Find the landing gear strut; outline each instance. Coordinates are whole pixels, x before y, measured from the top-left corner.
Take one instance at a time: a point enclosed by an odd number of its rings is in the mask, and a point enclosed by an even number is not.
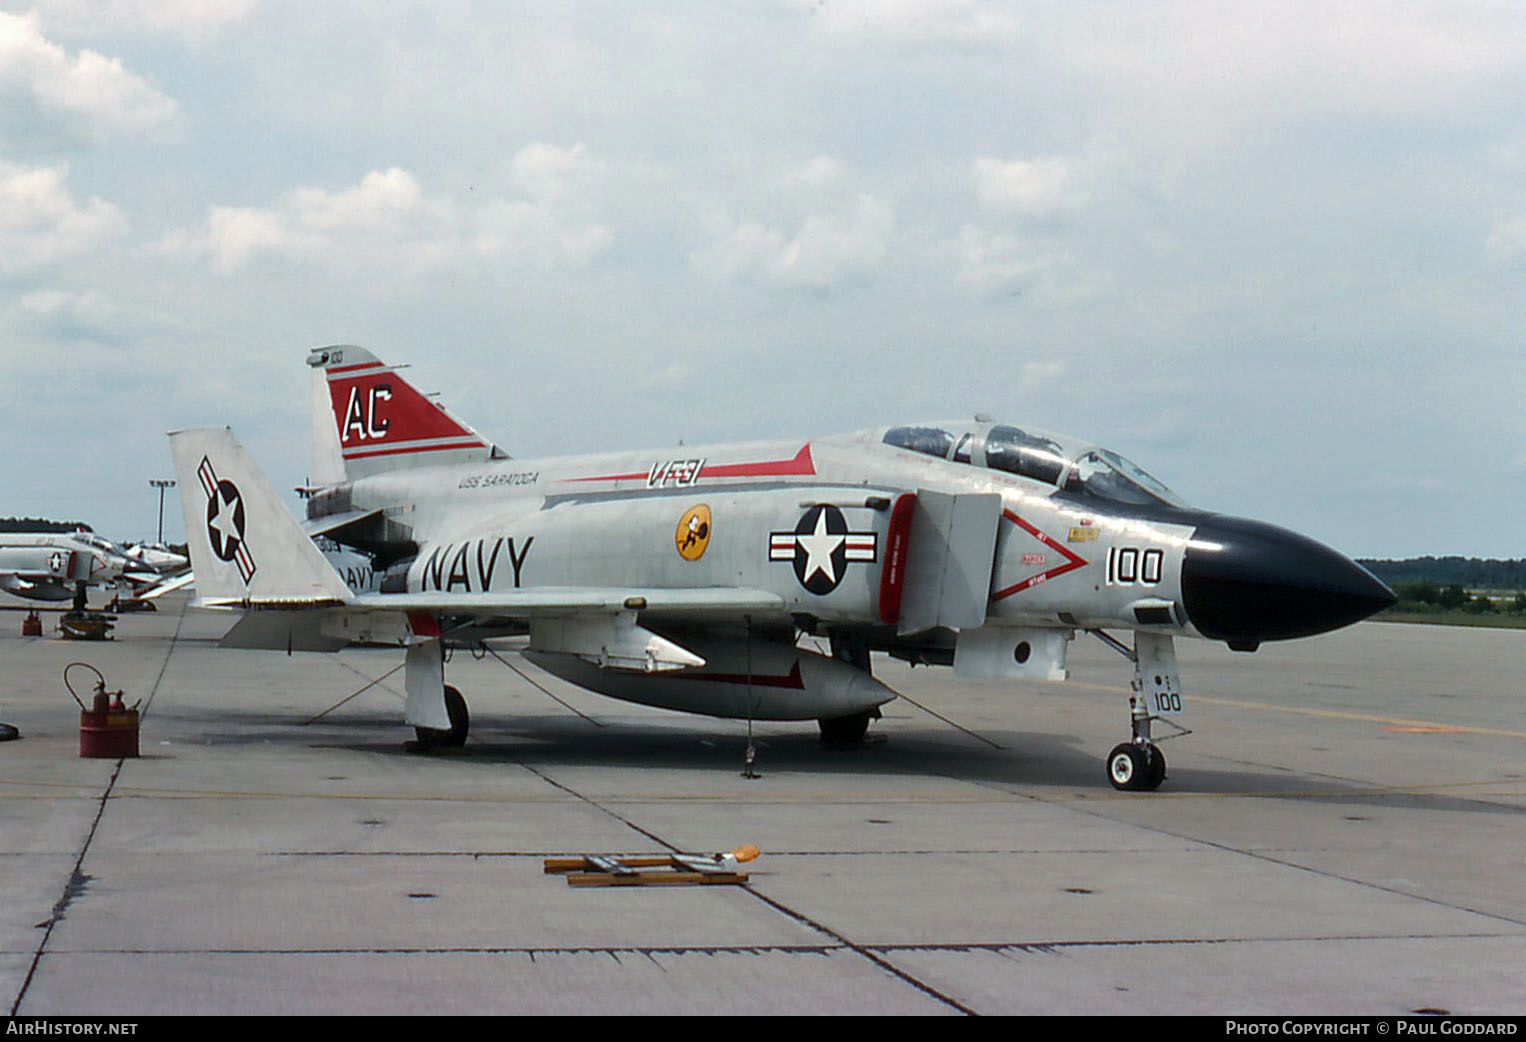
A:
[[[1176,729],[1176,734],[1163,736],[1169,738],[1191,733],[1158,713],[1179,713],[1182,703],[1171,637],[1136,632],[1136,642],[1133,650],[1101,630],[1091,630],[1092,634],[1131,660],[1135,667],[1130,700],[1131,740],[1114,747],[1106,759],[1106,773],[1113,788],[1123,791],[1156,791],[1164,781],[1167,771],[1165,758],[1152,736],[1152,723],[1160,721]]]

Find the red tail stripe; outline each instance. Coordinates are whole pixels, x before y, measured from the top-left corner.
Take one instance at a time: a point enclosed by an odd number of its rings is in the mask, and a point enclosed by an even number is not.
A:
[[[347,450],[343,452],[343,459],[349,460],[392,455],[444,451],[462,449],[481,449],[486,448],[487,443],[479,440],[422,446],[393,448],[383,448],[369,451]]]

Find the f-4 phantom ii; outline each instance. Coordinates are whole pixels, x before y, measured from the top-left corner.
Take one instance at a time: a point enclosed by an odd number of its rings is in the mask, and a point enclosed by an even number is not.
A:
[[[15,595],[35,600],[58,602],[72,599],[74,610],[84,610],[86,589],[89,585],[111,585],[124,582],[137,586],[158,582],[162,577],[145,559],[93,533],[81,530],[73,532],[0,533],[0,589]]]
[[[445,650],[511,634],[529,638],[525,655],[555,676],[617,699],[713,716],[764,721],[816,720],[827,741],[856,741],[895,693],[871,674],[871,651],[986,679],[1065,679],[1067,647],[1079,633],[1094,633],[1132,660],[1131,735],[1106,758],[1107,777],[1119,789],[1155,789],[1166,775],[1152,725],[1183,710],[1174,638],[1203,637],[1249,652],[1263,642],[1316,635],[1357,621],[1394,602],[1392,591],[1351,560],[1306,537],[1260,522],[1195,510],[1149,474],[1114,452],[1073,439],[987,420],[898,426],[830,437],[530,460],[514,459],[361,347],[335,346],[312,350],[315,476],[299,526],[229,430],[183,430],[170,434],[201,605],[244,610],[225,645],[332,651],[356,641],[405,646],[405,718],[423,743],[461,743],[469,725],[465,702],[442,676]],[[356,592],[325,562],[317,537],[369,554],[381,579],[373,592]],[[830,656],[802,647],[802,634],[825,639]],[[1132,645],[1107,631],[1133,631]]]

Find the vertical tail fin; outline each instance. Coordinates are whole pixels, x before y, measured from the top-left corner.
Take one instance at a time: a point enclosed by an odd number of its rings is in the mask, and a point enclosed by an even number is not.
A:
[[[173,432],[169,435],[198,595],[203,602],[277,602],[288,604],[348,600],[352,593],[291,515],[247,452],[227,428],[200,428]]]
[[[348,344],[312,349],[307,363],[322,374],[333,423],[327,431],[314,426],[314,459],[331,462],[336,442],[345,477],[350,480],[390,470],[501,458],[505,455],[489,441],[403,380],[395,367],[385,365],[367,350]],[[315,408],[314,423],[321,425],[321,408]]]

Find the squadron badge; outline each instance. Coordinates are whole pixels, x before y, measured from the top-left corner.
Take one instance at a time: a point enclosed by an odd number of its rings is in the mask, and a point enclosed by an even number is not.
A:
[[[705,504],[699,504],[686,511],[679,521],[675,533],[675,543],[678,554],[686,561],[697,561],[703,556],[708,546],[712,523],[711,509]]]

